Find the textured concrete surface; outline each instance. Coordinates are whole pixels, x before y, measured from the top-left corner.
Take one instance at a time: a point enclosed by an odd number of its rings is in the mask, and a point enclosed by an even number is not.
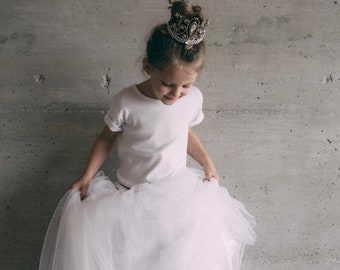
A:
[[[340,268],[340,64],[340,2],[327,0],[293,1],[263,0],[217,1],[196,1],[204,7],[211,22],[207,38],[208,58],[205,70],[197,83],[204,93],[205,122],[195,129],[215,161],[222,178],[221,183],[256,216],[258,239],[256,246],[247,248],[242,270],[302,270],[334,270]],[[91,143],[103,125],[103,115],[111,95],[123,87],[143,79],[140,61],[143,56],[145,39],[150,28],[167,17],[167,1],[145,1],[139,0],[117,1],[64,0],[54,1],[32,0],[0,0],[0,254],[0,270],[37,269],[41,246],[47,226],[56,205],[70,184],[77,179],[83,169]],[[103,168],[110,176],[114,173],[116,157],[114,153]]]

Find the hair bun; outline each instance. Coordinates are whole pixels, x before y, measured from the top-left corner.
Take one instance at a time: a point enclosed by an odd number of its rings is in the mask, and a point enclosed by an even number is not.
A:
[[[204,17],[202,13],[201,14],[202,8],[199,6],[194,6],[187,1],[184,0],[180,1],[173,0],[169,0],[169,4],[173,5],[168,8],[171,9],[171,17],[172,17],[176,14],[178,14],[190,19],[190,18],[195,17],[199,18],[201,22],[204,20]]]
[[[202,9],[200,6],[193,6],[193,10],[194,14],[200,14],[200,13]]]
[[[205,30],[208,24],[208,20],[205,20],[201,12],[201,8],[198,6],[194,6],[185,1],[179,1],[169,0],[171,13],[170,20],[166,23],[161,24],[157,26],[152,30],[147,42],[146,55],[146,60],[154,69],[161,71],[170,66],[178,64],[178,61],[182,61],[185,63],[194,64],[193,68],[199,72],[203,66],[205,58],[205,47],[204,38]]]

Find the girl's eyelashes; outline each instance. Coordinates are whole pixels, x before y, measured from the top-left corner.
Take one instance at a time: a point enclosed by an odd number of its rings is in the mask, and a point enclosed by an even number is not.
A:
[[[161,81],[162,85],[167,86],[165,87],[170,87],[173,85],[171,83],[167,83],[163,81]]]
[[[167,87],[171,87],[174,85],[171,83],[167,83],[163,81],[161,81],[162,85],[163,85]],[[193,84],[189,84],[187,85],[183,85],[183,88],[187,88],[187,89],[191,87],[192,85]]]

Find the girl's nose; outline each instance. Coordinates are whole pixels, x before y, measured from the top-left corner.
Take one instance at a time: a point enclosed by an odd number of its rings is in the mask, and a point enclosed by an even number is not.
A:
[[[175,88],[172,92],[173,97],[177,98],[181,96],[181,89],[179,88]]]

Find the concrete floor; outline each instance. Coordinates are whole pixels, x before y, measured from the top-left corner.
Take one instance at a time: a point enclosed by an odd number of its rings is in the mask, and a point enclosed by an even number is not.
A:
[[[242,270],[335,270],[340,268],[340,63],[340,2],[320,0],[303,1],[251,0],[237,0],[195,1],[202,6],[211,23],[207,35],[208,58],[205,69],[197,83],[204,95],[205,122],[195,129],[214,160],[221,176],[221,183],[256,216],[258,240],[255,246],[247,248]],[[57,203],[68,187],[82,173],[91,143],[104,124],[102,119],[111,95],[123,87],[142,80],[141,65],[147,32],[157,23],[165,21],[168,16],[167,1],[143,0],[113,1],[68,0],[44,1],[1,0],[0,5],[0,256],[0,270],[37,269],[41,246],[48,223]],[[114,175],[117,157],[114,152],[103,168],[109,175]],[[111,78],[110,85],[105,85],[106,77]],[[197,166],[190,160],[190,165]]]

